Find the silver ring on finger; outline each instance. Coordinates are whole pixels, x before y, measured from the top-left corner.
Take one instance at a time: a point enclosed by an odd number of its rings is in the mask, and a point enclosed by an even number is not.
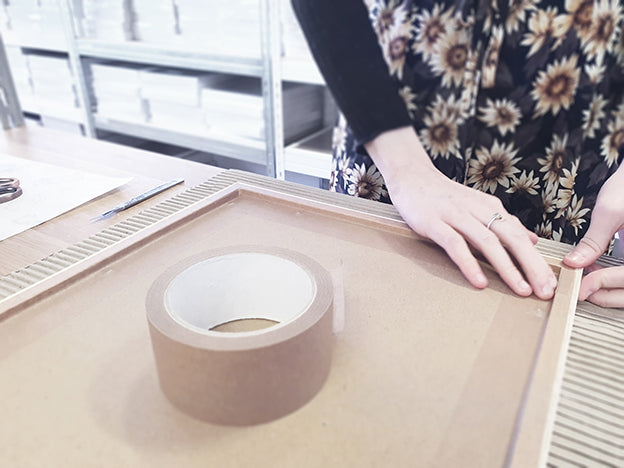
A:
[[[499,220],[504,220],[503,216],[500,213],[496,212],[498,213],[494,213],[488,222],[486,226],[486,227],[489,231],[490,229],[493,224],[494,223]]]

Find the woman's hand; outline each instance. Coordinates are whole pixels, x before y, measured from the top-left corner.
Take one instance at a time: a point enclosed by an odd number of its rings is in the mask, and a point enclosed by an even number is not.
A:
[[[590,268],[590,273],[583,277],[579,294],[579,300],[586,300],[602,307],[620,308],[624,308],[624,266],[604,268],[594,264]]]
[[[599,193],[591,218],[590,224],[587,232],[576,247],[564,258],[564,263],[571,267],[582,268],[588,268],[589,273],[583,277],[579,294],[579,300],[586,300],[604,307],[624,308],[624,267],[601,268],[594,263],[606,250],[615,233],[620,231],[620,239],[624,239],[624,166],[621,167],[606,181]]]
[[[367,150],[384,177],[392,201],[407,224],[417,233],[432,240],[442,247],[472,285],[478,288],[487,287],[487,280],[469,245],[482,253],[509,287],[518,295],[527,296],[533,293],[543,299],[551,299],[557,284],[554,274],[534,246],[537,241],[537,236],[525,228],[517,218],[506,212],[499,199],[450,180],[437,170],[430,160],[413,129],[408,126],[383,133],[366,145]],[[495,214],[500,214],[503,219],[495,219]]]

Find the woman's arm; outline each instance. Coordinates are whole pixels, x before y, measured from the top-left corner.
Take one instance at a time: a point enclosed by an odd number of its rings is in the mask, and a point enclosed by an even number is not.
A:
[[[506,212],[499,199],[450,180],[434,167],[411,124],[405,105],[389,72],[362,0],[292,0],[294,8],[315,59],[339,107],[345,116],[359,143],[363,144],[384,177],[392,201],[403,218],[415,232],[432,240],[442,247],[474,287],[487,287],[487,280],[469,246],[480,251],[514,292],[525,297],[533,293],[544,300],[553,296],[556,285],[555,276],[533,245],[538,237],[526,229],[517,219]],[[501,213],[503,220],[487,226],[495,213]]]
[[[615,233],[619,231],[621,235],[624,234],[624,163],[605,183],[599,193],[591,218],[588,230],[577,246],[563,261],[571,267],[586,267],[589,272],[582,280],[579,296],[579,300],[586,300],[604,307],[624,308],[624,266],[605,268],[601,268],[594,263],[607,249]]]
[[[412,127],[406,127],[384,132],[366,145],[367,150],[384,176],[389,193],[393,203],[407,224],[417,233],[432,240],[442,247],[472,285],[478,288],[487,287],[487,280],[470,247],[482,253],[509,287],[519,296],[527,296],[533,293],[544,300],[552,297],[557,283],[553,272],[533,246],[537,241],[537,235],[526,229],[517,218],[506,212],[498,198],[448,179],[434,167]],[[491,225],[487,226],[496,212],[503,217]]]
[[[397,85],[390,75],[376,36],[372,28],[363,0],[292,0],[293,7],[315,60],[337,104],[350,126],[357,141],[361,144],[371,140],[382,132],[404,126],[410,126],[411,122],[404,102],[398,92]]]

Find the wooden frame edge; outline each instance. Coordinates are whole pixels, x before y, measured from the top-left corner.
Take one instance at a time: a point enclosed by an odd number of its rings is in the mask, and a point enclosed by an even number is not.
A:
[[[521,420],[520,429],[509,464],[512,468],[541,467],[546,465],[558,401],[563,379],[565,364],[582,275],[582,269],[573,269],[564,265],[560,260],[547,257],[550,264],[559,267],[559,285],[566,290],[557,290],[552,303],[548,321],[545,327],[536,364],[532,376],[523,413],[519,416]],[[528,430],[529,427],[543,427],[542,433],[538,433]]]

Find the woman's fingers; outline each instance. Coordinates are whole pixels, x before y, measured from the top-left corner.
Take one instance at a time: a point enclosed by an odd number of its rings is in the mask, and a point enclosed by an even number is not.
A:
[[[535,248],[534,245],[526,235],[524,226],[514,217],[508,215],[504,222],[492,224],[491,229],[520,266],[532,288],[533,292],[541,299],[549,299],[553,296],[557,285],[557,281],[553,272],[544,259]]]
[[[583,269],[583,273],[586,275],[589,273],[602,269],[603,267],[597,264],[598,263],[594,263],[588,266]]]
[[[602,306],[602,303],[594,302],[594,300],[602,301],[609,300],[609,307],[624,307],[624,300],[619,301],[620,298],[624,299],[618,291],[624,291],[624,266],[596,269],[583,277],[579,293],[579,301],[588,300]]]
[[[486,220],[473,215],[473,211],[482,210],[485,204],[480,194],[474,198],[467,197],[464,209],[456,204],[435,212],[427,211],[425,215],[415,217],[413,212],[404,218],[416,232],[429,238],[442,247],[472,285],[478,288],[487,287],[487,280],[479,264],[469,247],[470,244],[483,255],[507,285],[519,296],[528,296],[533,293],[541,299],[551,299],[557,284],[554,274],[543,258],[535,248],[532,237],[528,235],[525,227],[514,217],[508,214],[502,207],[498,206],[500,216],[492,216]],[[428,221],[426,225],[419,223],[424,219]]]
[[[430,239],[442,247],[472,285],[480,289],[487,285],[487,280],[470,246],[482,253],[509,287],[518,295],[527,296],[533,292],[542,299],[551,299],[557,283],[554,275],[534,246],[538,237],[529,231],[514,217],[507,213],[499,199],[443,177],[434,169],[410,170],[410,165],[406,163],[402,170],[392,170],[386,181],[390,196],[402,217],[415,232]]]
[[[447,254],[458,267],[466,279],[474,286],[480,289],[484,288],[488,285],[488,281],[481,267],[469,248],[463,237],[449,225],[443,222],[432,223],[427,231],[426,235],[444,249]]]
[[[533,245],[537,244],[539,238],[536,233],[532,232],[525,228],[525,230],[529,238],[529,239]]]
[[[497,272],[503,281],[516,293],[522,296],[527,296],[532,293],[532,289],[513,262],[495,234],[472,216],[466,216],[462,222],[457,228],[468,241],[472,245],[483,254],[483,255]],[[529,238],[525,238],[528,243]]]
[[[606,250],[615,233],[624,227],[624,171],[624,166],[620,166],[616,172],[606,181],[600,190],[592,213],[590,223],[587,231],[579,243],[563,260],[566,265],[576,268],[586,267],[596,261]]]
[[[607,216],[601,214],[604,210],[598,212],[598,206],[592,215],[589,227],[585,235],[569,254],[563,259],[564,263],[573,268],[580,268],[588,266],[597,260],[607,249],[609,243],[620,225],[621,221],[611,213]]]
[[[624,289],[612,289],[608,290],[602,289],[587,297],[585,300],[601,307],[612,308],[624,308]]]
[[[474,247],[480,251],[494,268],[506,284],[518,295],[527,296],[534,292],[539,297],[545,299],[552,297],[556,283],[553,273],[543,259],[535,249],[523,226],[512,217],[504,215],[490,224],[490,229],[480,221],[472,216],[465,217],[460,229],[462,233]],[[501,238],[514,238],[514,247],[512,251],[517,264],[512,259]],[[524,271],[524,276],[517,265]],[[507,234],[502,236],[499,232]],[[531,283],[527,282],[525,275]]]

